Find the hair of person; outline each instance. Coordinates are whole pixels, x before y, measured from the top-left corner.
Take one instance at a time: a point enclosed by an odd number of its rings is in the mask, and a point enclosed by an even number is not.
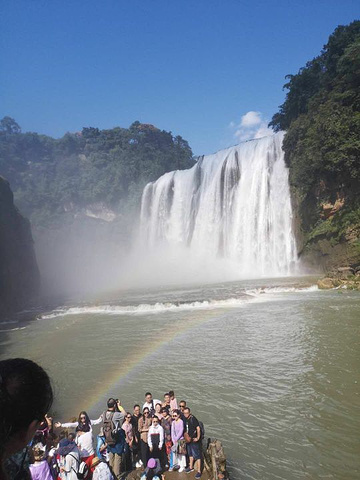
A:
[[[86,411],[81,411],[78,418],[78,426],[76,427],[76,431],[88,432],[91,428],[91,421]],[[81,416],[85,416],[85,422],[82,422],[81,420]]]
[[[69,433],[67,439],[70,441],[74,441],[75,439],[75,434],[73,433]]]
[[[178,415],[179,417],[181,414],[181,413],[179,409],[174,409],[172,413],[174,414],[174,413]]]
[[[162,407],[160,411],[160,413],[165,413],[165,412],[169,413],[169,409],[165,407]]]
[[[45,459],[46,458],[45,451],[40,449],[40,448],[35,447],[37,448],[33,448],[32,451],[33,457],[35,461],[40,461]]]
[[[167,392],[164,394],[164,398],[166,396],[170,396],[169,392]]]
[[[186,407],[185,406],[184,411],[187,410],[188,410],[190,414],[191,412],[191,411],[189,407]]]
[[[146,475],[146,480],[153,480],[153,479],[155,475],[155,469],[151,468],[148,468],[148,471]]]
[[[116,409],[117,405],[117,404],[115,399],[111,397],[111,398],[108,399],[107,403],[107,407],[110,408],[114,408],[116,412],[117,408]]]
[[[140,405],[139,404],[135,404],[133,408],[134,409],[138,407],[139,409],[140,407]]]
[[[157,402],[159,403],[156,403],[155,407],[159,405],[161,408],[161,403]]]
[[[145,411],[147,411],[149,413],[150,412],[148,408],[147,407],[143,409],[143,414],[142,412],[143,415],[143,419],[144,417]]]
[[[185,400],[182,400],[178,403],[180,404],[181,403],[185,404],[186,407],[187,403]]]
[[[2,457],[9,441],[13,435],[27,430],[31,423],[35,420],[42,421],[45,415],[49,410],[53,402],[53,392],[48,374],[38,365],[34,362],[30,360],[22,358],[16,358],[0,361],[0,458]]]
[[[175,396],[175,394],[173,390],[170,390],[169,393],[170,396],[173,397]]]
[[[150,392],[146,392],[145,394],[145,398],[146,397],[149,395],[153,396],[152,395]]]

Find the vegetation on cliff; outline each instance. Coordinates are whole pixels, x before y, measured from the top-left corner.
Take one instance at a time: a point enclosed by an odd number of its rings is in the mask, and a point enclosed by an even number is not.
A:
[[[299,211],[304,253],[315,257],[328,269],[332,264],[355,263],[360,262],[360,245],[359,241],[360,225],[360,54],[360,21],[354,21],[350,25],[337,27],[319,56],[310,61],[295,75],[288,75],[284,88],[288,90],[285,101],[279,108],[279,112],[274,115],[270,124],[274,129],[287,131],[284,141],[285,159],[290,169],[290,178],[295,206]]]
[[[100,130],[96,128],[85,128],[79,133],[67,133],[60,140],[35,133],[22,133],[18,124],[11,117],[4,117],[0,123],[0,173],[9,180],[15,196],[17,205],[24,214],[29,217],[34,225],[47,225],[62,222],[65,214],[94,203],[100,202],[107,207],[124,214],[138,205],[143,188],[147,182],[154,180],[166,172],[176,169],[187,168],[193,164],[192,152],[187,142],[180,136],[173,136],[170,132],[162,131],[151,125],[134,122],[128,129],[118,127],[107,130]]]

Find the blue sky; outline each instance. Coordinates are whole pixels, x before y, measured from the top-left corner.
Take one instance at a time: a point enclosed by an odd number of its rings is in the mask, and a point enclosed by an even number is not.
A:
[[[60,137],[67,131],[80,131],[85,125],[108,129],[117,126],[127,127],[135,120],[156,125],[188,140],[195,154],[210,153],[260,133],[266,132],[266,124],[284,99],[283,87],[285,74],[293,73],[318,54],[337,24],[347,24],[359,17],[360,3],[352,0],[254,1],[228,0],[61,0],[12,0],[3,3],[0,24],[1,39],[0,100],[0,116],[9,115],[16,119],[24,131],[34,131]]]

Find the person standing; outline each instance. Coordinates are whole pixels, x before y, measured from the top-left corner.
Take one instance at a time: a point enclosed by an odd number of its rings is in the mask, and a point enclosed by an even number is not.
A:
[[[155,410],[155,405],[159,402],[161,406],[161,402],[158,400],[153,398],[152,394],[149,392],[148,391],[145,395],[145,402],[143,405],[143,412],[145,408],[148,408],[151,416],[154,414]]]
[[[140,409],[140,405],[136,404],[134,406],[131,422],[133,426],[134,437],[133,448],[133,462],[136,468],[140,467],[140,436],[138,428],[138,424],[139,420],[141,417]]]
[[[194,470],[194,466],[197,471],[195,475],[195,479],[201,479],[201,444],[200,440],[201,436],[201,431],[199,423],[197,419],[191,413],[190,409],[187,407],[184,408],[185,424],[185,430],[184,437],[187,444],[187,451],[189,458],[189,466],[185,470],[187,474]]]
[[[177,398],[176,400],[175,394],[173,390],[171,390],[169,391],[170,399],[170,412],[172,413],[173,411],[178,409]]]
[[[60,456],[60,460],[59,464],[60,468],[60,480],[77,480],[77,474],[80,462],[80,457],[78,447],[72,439],[72,435],[70,440],[66,438],[60,441],[59,446],[58,453]]]
[[[172,445],[171,432],[171,427],[172,421],[171,417],[167,408],[163,407],[161,410],[162,417],[161,420],[161,426],[163,427],[164,433],[164,444],[165,452],[167,459],[165,463],[169,465],[170,467],[172,466],[171,461],[171,449]]]
[[[172,450],[172,470],[175,467],[179,467],[180,474],[185,469],[186,465],[186,444],[183,436],[184,430],[184,423],[180,416],[180,410],[174,410],[172,414],[171,437],[173,445]]]
[[[143,410],[143,414],[138,423],[138,429],[140,436],[140,453],[142,462],[144,467],[146,466],[149,457],[148,436],[149,429],[151,425],[151,420],[150,415],[149,408],[145,407]]]
[[[185,425],[185,419],[186,421],[184,414],[184,409],[185,409],[187,404],[186,401],[182,400],[181,400],[179,404],[180,413],[180,417],[183,421]]]
[[[101,416],[103,422],[102,431],[107,446],[107,450],[109,457],[109,464],[117,478],[121,479],[121,468],[122,456],[125,446],[125,436],[124,432],[121,428],[124,419],[124,415],[123,411],[118,411],[117,407],[119,403],[114,398],[110,398],[107,403],[107,409]]]
[[[171,409],[171,398],[169,393],[165,393],[164,396],[164,400],[162,404],[162,407],[168,408],[169,412]]]
[[[132,470],[133,466],[133,460],[132,455],[134,440],[134,433],[133,426],[131,422],[133,416],[128,412],[125,417],[125,420],[121,428],[124,430],[125,434],[126,445],[125,452],[125,470],[127,471]]]
[[[162,454],[161,453],[164,442],[164,431],[157,416],[152,417],[152,424],[149,429],[148,436],[148,441],[149,449],[151,457],[159,459],[161,463]]]
[[[29,468],[30,470],[32,480],[52,480],[53,478],[51,472],[50,467],[46,459],[45,446],[39,443],[34,446],[32,450],[34,459],[34,463],[30,464]]]
[[[95,480],[113,480],[114,478],[107,463],[103,461],[98,457],[95,457],[92,462],[91,469],[92,475],[92,479]]]

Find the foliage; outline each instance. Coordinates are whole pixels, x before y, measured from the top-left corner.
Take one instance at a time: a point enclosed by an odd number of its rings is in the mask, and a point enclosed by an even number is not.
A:
[[[35,133],[21,133],[20,128],[12,118],[6,117],[1,121],[0,150],[0,174],[8,179],[14,192],[17,205],[24,214],[30,217],[34,224],[43,225],[57,222],[66,212],[99,202],[120,212],[124,212],[129,208],[138,207],[144,185],[171,170],[190,167],[193,163],[192,152],[187,142],[179,136],[174,137],[170,132],[162,131],[151,125],[134,122],[128,129],[118,127],[107,130],[100,130],[92,127],[83,129],[81,133],[73,134],[67,133],[60,140]]]
[[[320,55],[311,61],[295,75],[287,76],[288,81],[283,88],[288,90],[285,101],[279,108],[279,112],[274,115],[270,124],[276,130],[287,130],[284,141],[285,160],[290,169],[290,183],[301,199],[300,208],[303,229],[310,234],[309,240],[324,232],[340,240],[344,233],[341,214],[336,221],[318,219],[322,203],[331,202],[340,197],[346,199],[346,204],[354,208],[358,202],[360,187],[360,21],[354,21],[350,25],[337,27],[324,47]]]

